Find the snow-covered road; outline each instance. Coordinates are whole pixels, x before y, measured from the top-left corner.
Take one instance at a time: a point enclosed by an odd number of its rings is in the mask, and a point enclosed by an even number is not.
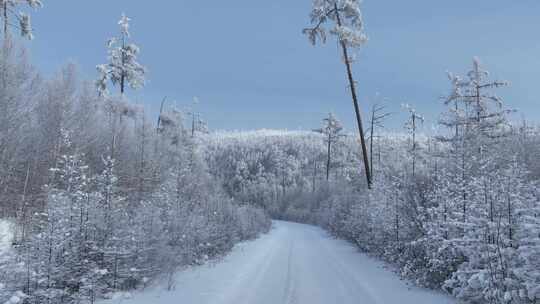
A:
[[[176,278],[176,290],[165,292],[162,286],[134,294],[131,299],[119,299],[107,301],[107,303],[138,304],[293,304],[342,304],[355,303],[376,304],[380,303],[401,304],[434,304],[455,303],[450,298],[437,293],[408,286],[379,262],[360,253],[351,245],[343,241],[335,240],[322,230],[312,226],[275,221],[271,232],[254,241],[243,243],[235,247],[232,253],[216,264],[197,267],[179,273]]]

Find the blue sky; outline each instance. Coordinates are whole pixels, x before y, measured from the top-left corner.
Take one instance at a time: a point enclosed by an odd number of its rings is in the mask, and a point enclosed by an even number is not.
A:
[[[164,95],[188,107],[194,95],[200,98],[199,110],[212,129],[251,129],[264,128],[311,129],[317,126],[326,112],[333,111],[351,131],[354,127],[352,104],[348,94],[344,68],[335,42],[331,41],[324,47],[312,47],[300,31],[308,25],[311,0],[277,0],[269,1],[235,0],[230,1],[172,0],[141,1],[137,0],[45,0],[45,8],[33,14],[36,39],[29,44],[33,61],[45,73],[52,74],[69,60],[79,64],[83,79],[96,78],[95,65],[104,62],[106,56],[105,41],[118,31],[116,23],[123,11],[132,19],[132,37],[142,50],[140,61],[149,68],[148,83],[142,91],[129,93],[133,100],[142,100],[155,110]],[[405,102],[412,104],[429,119],[427,124],[431,124],[442,109],[439,98],[450,90],[445,71],[465,74],[473,56],[479,56],[494,78],[510,81],[512,85],[499,91],[509,106],[521,110],[528,119],[538,121],[540,116],[540,1],[465,0],[443,1],[413,0],[365,0],[363,8],[369,42],[361,51],[354,67],[363,109],[367,109],[377,93],[387,98],[389,111],[401,112],[400,105]],[[401,129],[404,115],[395,115],[388,123],[390,129]]]

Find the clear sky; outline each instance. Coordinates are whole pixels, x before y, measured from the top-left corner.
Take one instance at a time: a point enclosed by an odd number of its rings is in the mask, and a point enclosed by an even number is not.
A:
[[[199,109],[212,129],[251,129],[262,128],[313,129],[328,111],[334,111],[350,130],[354,128],[351,99],[348,94],[344,68],[335,42],[331,41],[324,47],[312,47],[300,31],[308,25],[311,0],[234,0],[230,1],[172,0],[44,0],[45,8],[32,14],[36,39],[29,44],[34,64],[48,74],[53,73],[69,60],[78,63],[84,79],[96,78],[95,65],[106,61],[105,41],[118,32],[117,21],[123,11],[132,19],[132,37],[142,50],[140,61],[149,68],[148,85],[139,92],[129,92],[133,100],[143,100],[155,110],[164,95],[186,107],[196,95],[200,100]],[[529,120],[540,121],[540,0],[464,0],[444,1],[422,0],[365,0],[363,6],[369,43],[362,49],[354,68],[359,87],[361,106],[365,109],[378,93],[388,99],[389,110],[400,113],[400,105],[405,102],[413,105],[433,121],[442,108],[439,98],[450,90],[445,71],[465,74],[473,56],[478,56],[495,79],[511,81],[512,85],[499,91],[509,106],[521,110]],[[389,123],[389,128],[400,129],[404,118],[397,114]]]

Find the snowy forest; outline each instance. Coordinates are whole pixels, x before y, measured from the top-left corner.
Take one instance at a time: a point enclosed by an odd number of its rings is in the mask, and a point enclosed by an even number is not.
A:
[[[447,110],[430,119],[439,123],[435,131],[426,128],[421,109],[405,104],[399,108],[408,118],[396,132],[384,126],[394,116],[387,100],[368,107],[357,97],[353,55],[367,40],[358,0],[315,0],[304,34],[313,45],[336,38],[339,51],[336,55],[344,69],[343,80],[349,84],[358,130],[346,130],[338,116],[329,112],[312,131],[255,130],[251,131],[211,131],[201,116],[171,104],[166,98],[157,102],[158,115],[130,98],[128,93],[145,89],[147,68],[137,57],[145,48],[136,44],[131,32],[129,16],[119,14],[119,22],[111,21],[111,38],[104,37],[103,62],[96,62],[96,79],[82,79],[75,64],[64,65],[54,77],[45,77],[29,60],[26,40],[34,38],[30,15],[48,8],[39,0],[0,0],[3,29],[0,68],[0,303],[95,303],[117,292],[143,289],[160,281],[173,290],[175,272],[225,256],[237,243],[254,239],[271,231],[272,219],[320,226],[337,238],[350,242],[360,251],[385,262],[405,280],[415,285],[445,293],[463,303],[540,303],[540,128],[534,120],[516,119],[522,114],[513,109],[512,100],[503,100],[497,93],[511,85],[509,81],[493,78],[479,58],[471,58],[469,69],[448,74],[447,90],[438,102]]]

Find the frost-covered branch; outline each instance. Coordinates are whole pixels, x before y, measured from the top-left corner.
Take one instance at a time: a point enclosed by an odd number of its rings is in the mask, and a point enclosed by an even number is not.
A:
[[[3,28],[4,36],[7,37],[9,32],[9,27],[14,27],[20,29],[21,36],[31,40],[34,38],[30,15],[24,12],[17,11],[17,8],[22,5],[26,5],[28,7],[32,9],[37,9],[43,7],[43,3],[39,0],[0,0],[0,9],[2,13],[0,17],[3,19]],[[17,25],[14,24],[9,20],[13,18],[19,21]]]
[[[360,1],[356,0],[314,0],[312,12],[310,14],[312,26],[303,30],[303,33],[307,35],[311,43],[315,45],[318,39],[325,44],[327,37],[327,32],[337,37],[339,41],[350,47],[356,48],[361,46],[367,41],[367,37],[364,32],[364,25],[362,15],[360,8]]]

